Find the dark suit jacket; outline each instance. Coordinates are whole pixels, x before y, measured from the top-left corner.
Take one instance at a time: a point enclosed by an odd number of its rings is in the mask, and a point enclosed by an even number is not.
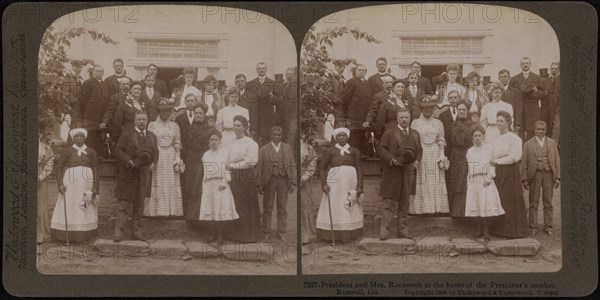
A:
[[[448,141],[450,136],[450,130],[451,126],[455,121],[452,117],[451,108],[452,110],[451,106],[450,108],[442,112],[438,117],[438,118],[442,123],[444,127],[444,132],[446,141]],[[447,143],[447,145],[445,148],[445,155],[448,157],[451,150],[451,146]],[[457,118],[458,120],[458,115]]]
[[[376,73],[368,78],[368,82],[371,94],[373,96],[383,90],[383,84],[380,73]],[[396,78],[388,73],[389,77],[390,76],[395,80]]]
[[[264,187],[268,185],[270,181],[272,173],[272,165],[274,162],[271,156],[275,154],[275,150],[270,142],[260,148],[257,166],[257,177],[260,185]],[[289,184],[296,185],[296,172],[297,174],[295,160],[292,148],[288,143],[281,142],[280,149],[283,155],[283,161],[287,179]]]
[[[262,85],[257,77],[247,83],[245,90],[246,96],[249,102],[256,103],[256,123],[255,121],[258,136],[261,138],[261,143],[264,144],[269,140],[271,128],[276,125],[283,127],[281,113],[284,109],[282,105],[281,94],[282,90],[279,84],[273,80],[267,77]],[[271,92],[273,96],[271,97]]]
[[[429,93],[433,92],[433,87],[430,80],[428,78],[421,76],[419,76],[418,80],[417,85],[419,89],[424,91],[425,93]],[[408,82],[408,77],[407,77],[402,80],[405,82],[405,87],[408,87],[409,81]],[[405,88],[405,92],[407,89],[408,88]]]
[[[120,78],[129,78],[130,82],[134,81],[129,77],[125,75],[123,76],[118,76],[114,74],[105,79],[104,81],[106,85],[108,91],[108,95],[113,95],[120,91],[120,88],[118,80]]]
[[[66,94],[67,100],[69,103],[71,110],[71,116],[73,120],[81,118],[80,117],[75,109],[81,97],[81,90],[83,81],[80,83],[77,77],[73,74],[68,74],[66,82],[64,83],[63,90]]]
[[[541,88],[539,75],[531,72],[526,80],[522,72],[511,78],[508,85],[517,89],[521,92],[521,99],[523,103],[523,121],[521,126],[521,130],[535,130],[535,122],[540,119],[540,109],[537,101],[541,99],[533,92],[524,90],[527,83],[534,83],[540,88]]]
[[[411,122],[416,119],[420,117],[421,111],[419,106],[419,102],[421,98],[425,95],[425,91],[418,83],[417,86],[417,92],[415,97],[412,96],[409,89],[408,83],[406,83],[404,91],[405,95],[403,96],[408,100],[411,113]]]
[[[158,78],[155,78],[154,89],[156,94],[156,91],[159,91],[161,96],[164,97],[168,97],[171,95],[167,87],[167,84],[162,80]],[[145,84],[142,84],[143,89],[144,91],[146,87]]]
[[[217,93],[213,93],[213,98],[212,109],[214,113],[214,117],[216,118],[218,111],[226,106],[225,103],[220,97]],[[207,96],[203,93],[199,100],[199,102],[206,104],[207,104],[205,99],[206,97]]]
[[[165,97],[169,96],[166,94],[162,94],[162,92],[157,88],[155,83],[154,89],[154,93],[152,98],[149,98],[145,87],[143,88],[141,93],[140,98],[145,104],[147,108],[148,114],[148,122],[151,122],[155,120],[158,116],[158,111],[157,106],[158,102],[161,97]]]
[[[367,80],[363,81],[356,77],[349,80],[346,84],[342,93],[343,106],[344,118],[354,122],[349,125],[351,129],[358,128],[362,128],[362,124],[366,119],[367,113],[372,101],[372,96]]]
[[[387,102],[390,96],[389,94],[384,91],[386,90],[382,90],[374,95],[373,98],[372,102],[368,109],[367,116],[365,121],[369,123],[372,127],[373,124],[376,120],[378,112],[380,108],[383,103]]]
[[[258,123],[257,122],[258,114],[257,110],[258,110],[257,102],[255,100],[257,99],[252,99],[254,100],[250,101],[247,96],[247,89],[245,89],[243,93],[240,95],[239,104],[240,106],[245,108],[248,110],[249,114],[250,121],[250,126],[249,130],[252,132],[252,131],[257,132],[257,128]]]
[[[334,114],[335,118],[343,118],[343,102],[341,98],[342,96],[342,92],[344,88],[346,81],[340,74],[336,73],[332,73],[329,77],[330,85],[330,91],[333,95],[335,103],[333,108],[335,109]]]
[[[414,172],[410,164],[416,161],[421,161],[423,151],[419,134],[416,130],[410,129],[407,135],[403,134],[399,128],[396,126],[385,131],[380,141],[379,148],[379,154],[382,160],[383,168],[382,179],[379,192],[379,195],[385,198],[396,199],[402,194],[408,195],[412,193],[403,193],[402,188],[408,188],[408,184],[404,184],[397,179],[408,171],[408,176],[414,176]],[[402,163],[402,167],[396,166],[392,166],[392,159],[396,159]],[[407,153],[409,149],[413,152],[412,157],[407,157]],[[401,199],[406,201],[409,199]],[[412,184],[410,186],[412,190]]]
[[[78,103],[78,109],[79,122],[77,126],[86,128],[88,130],[98,129],[99,124],[103,122],[104,114],[109,106],[109,95],[105,83],[94,79],[88,79],[83,83],[81,92],[82,94],[80,101]]]
[[[186,146],[187,142],[186,141],[187,133],[188,130],[191,125],[188,118],[188,113],[187,108],[183,113],[179,114],[175,119],[175,121],[179,127],[180,129],[180,136],[182,137],[181,141],[182,145],[182,149],[181,153],[182,155],[182,159],[185,159],[183,154],[186,152]]]
[[[521,162],[521,180],[531,181],[536,173],[537,167],[537,158],[535,154],[535,148],[536,144],[539,145],[535,137],[526,142],[524,145],[522,157]],[[553,174],[553,179],[560,179],[560,156],[558,152],[557,143],[552,139],[546,136],[544,146],[546,146],[548,151],[549,161]]]
[[[511,104],[513,107],[514,119],[513,126],[522,126],[523,122],[523,105],[521,97],[521,91],[513,87],[509,86],[504,92],[502,96],[502,101]]]
[[[118,171],[117,176],[117,181],[115,189],[115,198],[132,201],[141,196],[137,194],[138,184],[148,184],[146,197],[150,195],[150,182],[140,182],[142,178],[148,178],[148,176],[141,176],[141,172],[149,172],[148,165],[144,165],[137,159],[133,159],[136,151],[143,149],[151,152],[151,162],[156,164],[158,160],[158,156],[157,137],[151,132],[146,129],[146,143],[142,143],[140,134],[133,128],[123,133],[119,139],[115,150],[115,154],[117,162]],[[131,159],[139,168],[134,168],[128,167],[127,164]]]

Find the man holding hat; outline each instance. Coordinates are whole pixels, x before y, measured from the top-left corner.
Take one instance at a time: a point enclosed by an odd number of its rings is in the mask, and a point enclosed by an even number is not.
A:
[[[115,226],[114,241],[119,242],[123,239],[126,232],[125,227],[130,214],[132,217],[132,228],[131,232],[134,239],[144,240],[141,224],[141,219],[143,211],[144,200],[150,193],[151,171],[155,168],[158,158],[157,138],[154,134],[146,129],[148,122],[148,114],[144,111],[137,111],[134,118],[135,128],[124,133],[120,136],[116,149],[116,156],[118,168],[117,181],[115,189],[115,196],[118,200],[118,206]]]
[[[397,113],[397,118],[398,126],[386,130],[381,139],[379,146],[379,152],[384,164],[379,194],[383,198],[382,209],[382,217],[380,229],[380,240],[386,240],[389,236],[393,214],[393,207],[397,205],[398,211],[398,226],[397,237],[411,238],[408,229],[407,215],[409,208],[409,197],[413,192],[416,166],[421,159],[422,150],[419,132],[410,129],[410,111],[407,109],[400,109]]]
[[[519,135],[526,141],[534,136],[535,126],[536,121],[540,120],[541,112],[541,99],[545,98],[546,93],[540,86],[541,77],[531,71],[531,60],[527,57],[523,57],[520,62],[522,72],[510,79],[509,86],[513,87],[521,91],[523,117],[523,124],[521,124]]]

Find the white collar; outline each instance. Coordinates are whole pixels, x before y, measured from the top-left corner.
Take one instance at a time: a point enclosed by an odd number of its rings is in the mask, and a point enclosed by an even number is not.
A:
[[[273,142],[271,142],[272,146],[274,147],[277,152],[278,152],[281,145],[281,142],[280,142],[277,144],[276,144]]]
[[[350,154],[349,149],[350,148],[349,144],[346,143],[344,146],[339,145],[339,143],[336,143],[335,147],[339,149],[340,149],[340,155],[344,156],[346,152],[347,153]]]
[[[383,76],[390,75],[386,72],[382,72],[384,73],[379,72],[377,73],[381,76]]]
[[[264,76],[260,77],[262,76],[258,76],[259,80],[261,81],[265,81],[267,77],[266,75]]]
[[[530,70],[526,72],[522,72],[524,77],[528,77],[530,74],[531,70]]]
[[[538,143],[542,146],[544,144],[546,136],[545,138],[545,136],[540,139],[536,136],[535,137]]]
[[[408,127],[406,128],[401,127],[403,126],[397,125],[398,128],[402,131],[407,131],[408,133],[409,129]]]
[[[153,86],[147,86],[146,89],[149,90],[153,90]]]
[[[87,155],[87,152],[85,151],[87,148],[87,146],[85,144],[80,147],[75,144],[73,144],[72,147],[77,150],[79,151],[77,153],[79,157],[80,155],[81,157],[82,153]]]

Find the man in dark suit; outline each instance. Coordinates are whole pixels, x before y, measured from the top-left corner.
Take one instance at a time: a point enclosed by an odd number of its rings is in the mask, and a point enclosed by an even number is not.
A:
[[[438,118],[442,123],[444,127],[444,132],[446,140],[448,140],[450,135],[450,126],[457,120],[458,114],[457,107],[461,99],[459,95],[458,91],[454,90],[448,93],[449,108],[441,113]],[[450,150],[448,144],[445,149],[445,154],[447,158],[451,149]]]
[[[395,77],[389,74],[387,70],[387,61],[385,57],[381,57],[376,60],[376,64],[378,72],[368,78],[368,81],[371,94],[374,98],[374,95],[384,90],[383,82],[382,77],[388,76],[392,76],[392,81],[395,80]]]
[[[377,115],[381,105],[386,102],[387,102],[389,98],[392,91],[392,84],[394,81],[393,77],[388,75],[380,77],[383,83],[383,90],[382,90],[374,95],[365,120],[363,124],[364,128],[370,127],[375,130],[376,134],[376,138],[379,139],[383,133],[383,128],[376,128],[375,124]],[[385,120],[383,123],[385,128]]]
[[[247,99],[250,102],[256,103],[257,110],[256,123],[258,145],[263,145],[269,142],[270,138],[270,129],[274,126],[283,126],[282,118],[280,116],[283,110],[281,98],[281,89],[278,84],[272,79],[268,78],[266,74],[267,70],[267,65],[263,62],[257,63],[257,73],[258,77],[250,81],[246,86]]]
[[[345,67],[344,61],[340,60],[333,61],[335,72],[333,72],[329,75],[329,79],[331,88],[330,92],[332,93],[335,100],[334,112],[333,115],[335,119],[335,123],[338,124],[340,120],[344,117],[343,112],[343,102],[341,98],[344,87],[347,81],[344,75]]]
[[[105,81],[108,91],[108,95],[112,96],[112,95],[116,94],[119,90],[119,83],[118,79],[126,77],[131,81],[133,81],[132,79],[126,76],[126,72],[124,69],[124,63],[122,59],[120,58],[116,58],[113,62],[113,66],[115,74],[112,75],[106,78]]]
[[[526,140],[527,140],[534,136],[535,122],[541,118],[541,101],[545,96],[545,92],[540,85],[540,76],[530,71],[531,65],[531,61],[527,56],[521,59],[520,65],[522,72],[510,79],[509,86],[513,87],[521,91],[521,98],[523,102],[523,124],[521,124],[521,135]]]
[[[258,109],[256,101],[250,101],[247,95],[247,88],[246,90],[247,82],[247,77],[243,74],[237,74],[235,77],[235,83],[237,92],[240,98],[239,101],[239,105],[247,109],[249,113],[249,120],[250,126],[249,130],[250,132],[250,136],[257,141],[257,135],[256,137],[258,122]]]
[[[372,94],[370,90],[369,85],[365,77],[367,70],[366,65],[358,64],[355,70],[355,77],[347,81],[342,94],[343,108],[344,118],[351,133],[348,142],[352,147],[356,147],[364,157],[369,151],[365,135],[367,131],[362,125],[366,118],[367,113],[372,101]]]
[[[541,118],[547,125],[547,136],[553,136],[554,121],[557,109],[559,105],[560,93],[560,71],[558,62],[553,62],[550,67],[550,72],[549,77],[542,80],[542,84],[547,93],[545,101],[543,101],[541,111],[542,116]]]
[[[429,78],[428,78],[421,76],[421,65],[419,62],[415,61],[411,64],[411,72],[417,73],[418,77],[417,84],[419,88],[420,89],[424,91],[424,93],[431,93],[433,92],[433,88]],[[409,80],[408,76],[403,80],[408,84]]]
[[[521,163],[521,177],[523,188],[529,191],[529,226],[535,235],[537,231],[538,221],[538,208],[540,193],[541,189],[542,194],[544,217],[544,231],[549,235],[553,235],[553,208],[552,204],[553,192],[560,184],[560,157],[557,147],[557,143],[552,139],[546,136],[546,130],[547,124],[543,121],[537,121],[535,124],[536,128],[535,132],[536,136],[527,141],[524,145]]]
[[[124,103],[129,95],[131,84],[129,78],[125,77],[119,79],[119,87],[120,85],[119,91],[115,94],[110,96],[108,107],[106,111],[103,116],[103,123],[109,128],[111,128],[111,132],[116,131],[112,127],[112,122],[117,109],[120,105]]]
[[[158,159],[157,137],[146,129],[148,121],[146,112],[142,111],[137,111],[134,118],[135,128],[127,131],[121,135],[117,144],[116,151],[116,155],[118,171],[117,176],[117,182],[115,188],[115,197],[118,201],[114,234],[114,241],[119,242],[124,239],[126,231],[126,225],[130,215],[132,218],[132,223],[131,234],[134,239],[144,240],[143,233],[141,226],[141,218],[143,213],[144,199],[150,196],[151,188],[151,173],[154,169]]]
[[[411,238],[408,228],[408,222],[407,218],[409,207],[409,197],[413,190],[416,171],[416,166],[421,159],[423,150],[421,144],[419,132],[410,129],[410,111],[406,109],[400,109],[397,114],[398,126],[385,131],[379,145],[379,154],[384,164],[379,192],[379,196],[383,197],[382,208],[382,216],[380,228],[380,239],[385,240],[389,237],[394,211],[394,207],[397,207],[398,214],[397,235],[400,238]]]
[[[285,110],[284,117],[286,121],[286,127],[284,131],[286,134],[286,142],[291,145],[296,149],[299,145],[296,137],[297,131],[298,113],[297,102],[298,104],[297,89],[297,70],[294,66],[286,69],[285,77],[285,81],[283,84],[283,94],[282,92],[284,106]]]
[[[149,64],[146,71],[147,71],[147,75],[151,75],[155,76],[154,89],[159,92],[162,97],[168,97],[170,94],[165,81],[161,79],[157,78],[158,74],[158,67],[154,64]],[[146,86],[143,87],[146,88]]]
[[[148,109],[153,111],[148,115],[153,117],[159,115],[155,108],[157,108],[158,100],[163,97],[169,96],[161,93],[163,92],[156,87],[156,80],[155,75],[148,74],[145,78],[141,95],[140,96],[141,101],[143,101]],[[155,120],[150,118],[150,122]]]
[[[102,139],[101,135],[103,130],[107,129],[107,124],[102,122],[104,115],[109,105],[108,101],[109,97],[108,91],[106,86],[102,79],[103,69],[101,65],[95,65],[92,72],[92,77],[84,82],[81,91],[81,97],[78,102],[76,110],[79,117],[74,128],[79,127],[85,128],[88,132],[88,137],[85,144],[96,151],[100,157],[107,157],[107,153],[101,149],[102,145]]]
[[[523,105],[521,97],[521,91],[509,85],[510,75],[509,71],[505,69],[501,69],[498,74],[498,79],[502,88],[503,88],[504,92],[502,96],[502,101],[511,104],[513,107],[513,128],[518,135],[521,131],[521,124],[523,124]],[[523,139],[525,137],[519,136]]]
[[[277,237],[281,240],[285,240],[287,217],[287,213],[286,209],[288,194],[293,193],[296,183],[296,173],[295,160],[292,148],[289,144],[282,142],[283,134],[283,129],[277,126],[271,127],[271,142],[261,147],[259,151],[259,157],[257,165],[258,191],[261,195],[264,194],[263,203],[263,232],[267,241],[271,235],[272,209],[276,197],[277,199]]]

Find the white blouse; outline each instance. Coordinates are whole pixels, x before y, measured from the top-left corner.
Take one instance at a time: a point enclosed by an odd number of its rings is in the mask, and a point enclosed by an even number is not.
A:
[[[258,155],[259,147],[257,143],[248,136],[245,136],[241,138],[237,138],[229,145],[228,150],[229,150],[228,155],[229,155],[228,160],[229,164],[233,164],[232,169],[244,169],[253,167],[257,164],[258,160]]]
[[[489,125],[496,125],[497,111],[505,111],[509,113],[512,119],[513,115],[513,108],[511,104],[505,102],[501,100],[497,102],[492,102],[485,104],[482,108],[481,113],[481,117],[480,121],[482,126],[486,127]]]
[[[238,105],[234,106],[229,105],[218,111],[215,125],[216,129],[222,132],[224,130],[229,130],[233,129],[234,117],[238,115],[244,116],[248,121],[249,117],[249,111],[245,108]]]
[[[493,159],[500,165],[508,165],[516,163],[521,160],[522,152],[522,142],[521,138],[512,132],[505,132],[507,133],[501,134],[492,140],[490,145],[493,150]]]
[[[487,144],[483,144],[480,146],[473,146],[467,151],[466,158],[469,166],[468,173],[469,178],[478,175],[485,175],[484,178],[488,181],[492,181],[496,177],[495,168],[490,163],[493,157],[493,150]]]

